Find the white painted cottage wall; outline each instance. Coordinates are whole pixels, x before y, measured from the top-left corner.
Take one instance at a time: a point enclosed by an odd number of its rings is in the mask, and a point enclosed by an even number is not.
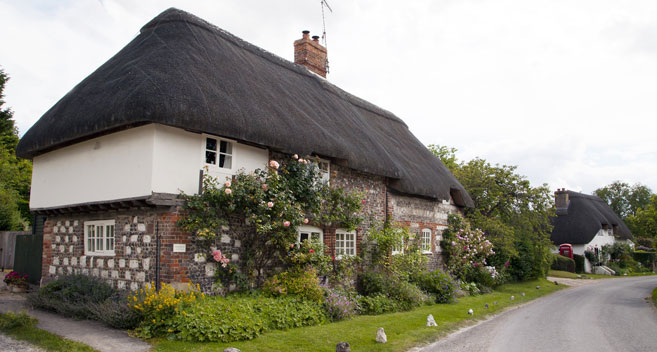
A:
[[[589,243],[583,244],[573,245],[573,253],[584,256],[585,249],[591,246],[595,246],[597,245],[600,249],[603,245],[612,244],[616,242],[615,238],[613,235],[613,231],[611,230],[600,229],[596,235]],[[590,262],[585,258],[585,272],[590,273],[592,268]]]
[[[151,194],[151,184],[154,126],[147,125],[92,139],[40,155],[33,159],[33,172],[30,204],[31,208],[46,208],[67,205],[143,196]]]
[[[198,193],[199,183],[199,171],[205,166],[204,153],[205,135],[158,124],[150,124],[99,137],[37,156],[33,160],[33,171],[30,207],[35,209],[147,196],[153,193],[168,193],[177,194],[183,191],[188,194]],[[222,181],[240,171],[251,172],[257,168],[265,169],[269,156],[268,150],[233,142],[233,167],[230,171],[210,166],[210,174]]]

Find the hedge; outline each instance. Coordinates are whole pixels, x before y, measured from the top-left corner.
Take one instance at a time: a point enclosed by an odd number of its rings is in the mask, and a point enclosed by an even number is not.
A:
[[[575,267],[575,272],[580,274],[585,272],[585,257],[582,255],[574,254],[573,257],[574,257]]]
[[[638,262],[640,262],[642,266],[649,268],[652,268],[653,266],[656,262],[656,252],[636,251],[633,254],[633,258]]]
[[[566,271],[570,272],[575,273],[575,262],[573,259],[563,256],[559,254],[553,253],[552,258],[553,256],[552,266],[551,264],[551,269],[556,270]]]

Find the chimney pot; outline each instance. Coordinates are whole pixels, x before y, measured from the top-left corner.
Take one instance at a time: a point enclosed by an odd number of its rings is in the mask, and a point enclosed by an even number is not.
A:
[[[310,31],[308,30],[303,30],[302,33],[302,38],[305,39],[309,39],[309,35]]]
[[[318,42],[319,36],[315,35],[316,36],[312,36],[313,41]]]

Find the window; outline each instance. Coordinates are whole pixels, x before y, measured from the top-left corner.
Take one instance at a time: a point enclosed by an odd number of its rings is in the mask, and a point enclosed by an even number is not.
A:
[[[325,183],[328,183],[330,180],[330,165],[329,161],[324,160],[320,159],[318,162],[318,166],[320,175],[320,180]]]
[[[345,255],[350,256],[356,255],[356,231],[348,231],[339,229],[336,230],[335,253],[338,258],[340,258]]]
[[[215,138],[207,137],[205,144],[205,163],[211,165],[215,165],[220,168],[232,169],[232,162],[233,152],[232,143],[227,141]]]
[[[432,249],[431,238],[431,231],[432,230],[424,228],[426,229],[422,229],[421,236],[421,248],[424,253],[430,253]]]
[[[405,253],[404,252],[404,241],[402,237],[400,240],[400,243],[392,248],[392,255],[401,254]]]
[[[298,243],[310,239],[314,241],[318,241],[323,244],[323,231],[317,227],[309,226],[300,226],[299,228]]]
[[[115,226],[115,220],[101,220],[99,221],[88,221],[84,222],[85,251],[85,255],[114,256]]]
[[[436,251],[438,252],[442,252],[442,249],[441,242],[443,238],[442,236],[442,232],[446,229],[447,229],[447,226],[443,225],[438,225],[436,228],[436,237],[435,241],[436,245]]]

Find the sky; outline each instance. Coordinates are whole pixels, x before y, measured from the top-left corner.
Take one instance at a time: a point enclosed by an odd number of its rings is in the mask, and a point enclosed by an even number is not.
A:
[[[518,173],[527,177],[535,187],[547,182],[551,190],[562,188],[588,193],[618,180],[632,184],[639,182],[657,191],[657,0],[416,0],[410,1],[366,0],[327,0],[332,12],[325,8],[326,38],[330,68],[327,80],[343,89],[398,115],[423,144],[437,144],[456,148],[458,160],[467,161],[479,156],[493,164],[516,165]],[[0,66],[11,77],[5,89],[5,107],[11,107],[21,135],[64,95],[132,40],[146,22],[171,6],[196,15],[237,36],[283,58],[293,61],[293,41],[300,38],[302,29],[321,36],[323,31],[321,0],[188,0],[184,1],[146,0],[0,0],[0,42]]]

